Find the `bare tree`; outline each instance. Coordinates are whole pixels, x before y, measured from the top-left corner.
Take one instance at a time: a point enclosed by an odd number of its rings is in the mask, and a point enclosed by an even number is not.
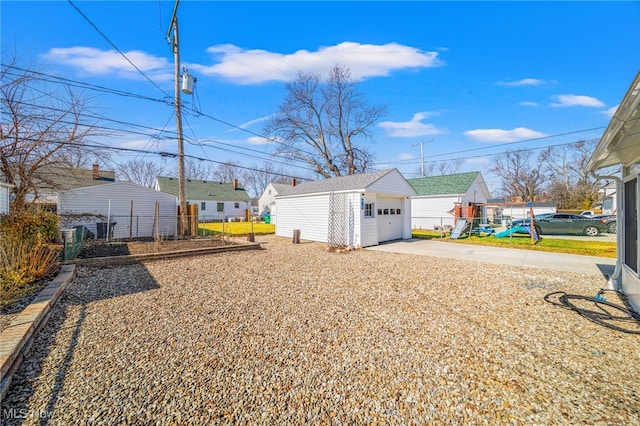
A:
[[[542,195],[545,178],[539,166],[530,162],[530,150],[519,150],[515,151],[509,151],[496,157],[495,164],[488,169],[502,179],[503,192],[508,196],[512,198],[518,198],[522,201],[529,202],[533,202]]]
[[[100,135],[97,129],[95,120],[87,121],[88,101],[79,93],[75,92],[68,86],[47,83],[35,69],[25,70],[16,66],[13,60],[9,65],[2,64],[0,73],[1,111],[3,118],[0,128],[0,171],[5,181],[13,185],[12,210],[19,212],[28,207],[30,195],[37,199],[40,190],[47,184],[42,172],[52,167],[71,168],[78,165],[78,159],[80,155],[90,158],[94,149],[86,146],[86,140],[90,137]]]
[[[162,175],[163,167],[151,161],[141,160],[131,160],[125,163],[118,164],[116,168],[116,173],[119,180],[126,181],[150,188],[155,186],[156,177]]]
[[[223,164],[218,165],[215,169],[213,169],[211,174],[213,179],[222,182],[231,182],[235,179],[237,179],[240,177],[240,173],[237,167],[237,162],[228,161]]]
[[[368,105],[360,91],[357,82],[352,79],[348,68],[336,64],[332,69],[326,82],[322,82],[319,75],[300,72],[296,80],[286,85],[287,95],[275,114],[265,127],[264,133],[281,144],[277,153],[285,154],[291,159],[301,161],[310,165],[316,173],[326,178],[346,174],[350,175],[365,172],[370,164],[372,157],[366,145],[357,143],[359,139],[369,139],[371,127],[386,114],[386,107]]]
[[[597,199],[599,186],[599,182],[591,176],[587,168],[587,164],[595,146],[597,140],[581,141],[567,145],[556,147],[548,147],[541,154],[540,158],[549,177],[549,185],[548,192],[558,203],[560,208],[588,209]]]
[[[252,197],[260,197],[270,183],[288,183],[289,178],[285,176],[282,170],[274,167],[272,163],[265,162],[261,167],[255,166],[250,170],[246,170],[243,172],[241,177],[243,180],[245,188]]]
[[[452,159],[454,160],[439,161],[435,161],[426,163],[426,167],[424,169],[425,176],[443,176],[457,173],[461,167],[464,163],[464,160],[460,159]],[[421,169],[418,169],[417,173],[421,174]]]
[[[208,163],[205,164],[203,161],[199,161],[191,159],[186,159],[184,163],[185,175],[185,179],[198,180],[207,180],[211,178],[212,174],[212,169],[210,164]]]

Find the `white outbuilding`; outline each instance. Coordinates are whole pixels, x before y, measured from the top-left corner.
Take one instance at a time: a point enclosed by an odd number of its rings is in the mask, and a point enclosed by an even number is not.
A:
[[[9,212],[10,199],[10,195],[13,185],[0,181],[0,214],[5,214]]]
[[[68,228],[76,226],[84,226],[98,238],[128,238],[151,237],[157,233],[161,236],[176,236],[177,218],[177,198],[172,195],[128,182],[116,182],[102,185],[77,188],[59,192],[58,197],[57,213],[61,216],[62,226]],[[111,224],[107,230],[107,223]]]
[[[364,247],[376,245],[385,241],[411,238],[411,197],[417,193],[396,168],[377,172],[339,177],[322,180],[305,182],[285,189],[274,199],[278,217],[276,228],[276,236],[293,237],[294,230],[300,230],[300,239],[327,243],[332,246],[343,246]]]

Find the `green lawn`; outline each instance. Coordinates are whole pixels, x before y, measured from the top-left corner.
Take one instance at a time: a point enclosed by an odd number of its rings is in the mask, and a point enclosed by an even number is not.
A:
[[[503,238],[496,238],[489,235],[475,236],[463,236],[458,240],[450,240],[447,234],[442,239],[452,243],[481,245],[514,248],[575,254],[616,258],[616,243],[610,242],[556,239],[552,237],[543,237],[537,244],[532,244],[530,236],[514,234],[512,238],[507,237]],[[435,231],[412,230],[412,238],[433,239],[441,239],[441,234]]]
[[[237,236],[246,235],[250,233],[259,234],[271,234],[275,233],[275,225],[271,224],[267,224],[260,222],[216,222],[214,223],[210,223],[200,224],[199,228],[200,230],[204,229],[212,233],[224,233],[224,234]]]

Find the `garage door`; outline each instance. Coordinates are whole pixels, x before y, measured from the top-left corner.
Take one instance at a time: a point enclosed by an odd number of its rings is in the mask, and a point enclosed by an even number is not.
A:
[[[391,240],[402,239],[402,214],[405,213],[401,210],[402,204],[402,200],[397,198],[377,198],[377,219],[378,241],[382,242]]]

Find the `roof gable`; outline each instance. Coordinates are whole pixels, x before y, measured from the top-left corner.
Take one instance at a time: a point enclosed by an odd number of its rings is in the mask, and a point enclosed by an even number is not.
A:
[[[45,166],[38,170],[34,175],[34,181],[41,192],[55,192],[84,187],[107,184],[115,182],[115,172],[100,170],[96,172],[98,176],[94,177],[94,170],[90,169],[54,167]]]
[[[440,176],[425,177],[410,179],[407,180],[420,196],[455,194],[465,194],[481,172],[472,172],[462,173]]]
[[[250,197],[243,187],[239,186],[235,189],[233,183],[201,180],[195,180],[187,179],[185,185],[186,199],[191,200],[231,201],[251,201]],[[178,178],[157,176],[158,189],[163,192],[173,195],[178,196]]]
[[[388,170],[352,175],[342,176],[320,180],[304,182],[294,186],[288,186],[278,195],[283,196],[301,195],[305,194],[333,192],[348,191],[364,191],[376,182],[395,171],[401,176],[396,169],[388,169]]]

